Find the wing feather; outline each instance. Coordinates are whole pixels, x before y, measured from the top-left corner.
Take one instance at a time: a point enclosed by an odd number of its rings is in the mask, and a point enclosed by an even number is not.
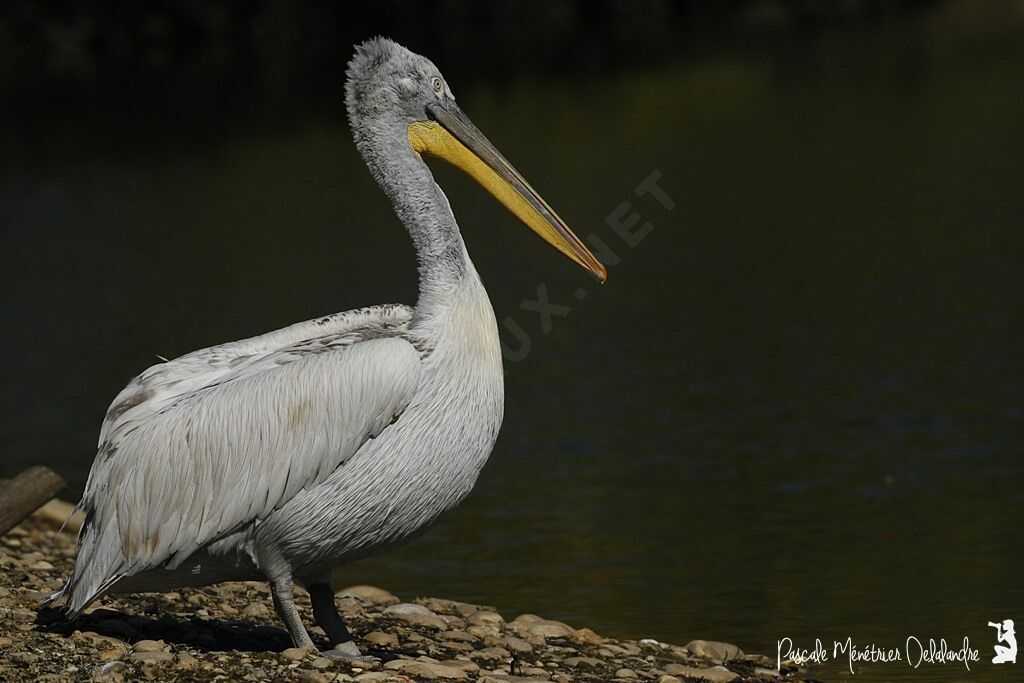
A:
[[[113,404],[105,422],[99,455],[94,463],[81,504],[87,514],[74,574],[65,590],[71,590],[71,610],[82,609],[113,576],[130,575],[147,568],[163,565],[173,568],[206,545],[264,517],[304,488],[320,483],[403,412],[415,394],[421,374],[421,352],[402,336],[408,310],[389,309],[384,316],[359,310],[356,316],[329,326],[312,321],[251,340],[215,347],[171,361],[163,373],[145,372]],[[326,334],[309,337],[311,324]]]

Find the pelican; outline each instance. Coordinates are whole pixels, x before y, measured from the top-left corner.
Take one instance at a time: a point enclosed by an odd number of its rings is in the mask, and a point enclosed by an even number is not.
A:
[[[79,507],[85,512],[74,569],[63,588],[49,599],[62,601],[71,620],[105,594],[162,591],[236,580],[267,580],[277,612],[296,647],[314,647],[294,602],[295,581],[309,590],[314,619],[326,634],[332,653],[361,656],[334,602],[330,581],[332,568],[407,541],[459,503],[471,490],[494,445],[503,416],[503,375],[497,326],[489,298],[469,256],[448,201],[422,157],[428,154],[461,168],[544,240],[604,282],[607,272],[577,236],[460,110],[445,79],[432,62],[385,38],[374,38],[357,47],[346,73],[345,102],[356,147],[411,237],[419,265],[417,306],[381,305],[330,315],[250,338],[204,349],[149,367],[115,397],[101,426],[98,449]]]

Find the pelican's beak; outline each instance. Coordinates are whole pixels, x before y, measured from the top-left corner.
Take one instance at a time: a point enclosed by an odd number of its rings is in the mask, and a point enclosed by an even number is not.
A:
[[[518,218],[552,246],[594,274],[602,284],[607,278],[607,270],[555,212],[486,138],[451,99],[427,107],[427,120],[414,122],[409,126],[408,135],[411,146],[419,154],[428,154],[447,161],[467,173]]]

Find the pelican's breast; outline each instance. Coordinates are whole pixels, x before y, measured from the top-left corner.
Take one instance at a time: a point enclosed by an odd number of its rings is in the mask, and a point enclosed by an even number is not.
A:
[[[403,542],[424,529],[457,504],[470,492],[494,445],[503,416],[503,380],[499,339],[493,311],[483,286],[474,272],[461,283],[445,314],[433,317],[428,325],[411,329],[423,351],[424,372],[421,387],[402,415],[320,485],[301,492],[256,529],[256,543],[272,543],[281,548],[295,566],[330,565],[364,556],[383,547]]]

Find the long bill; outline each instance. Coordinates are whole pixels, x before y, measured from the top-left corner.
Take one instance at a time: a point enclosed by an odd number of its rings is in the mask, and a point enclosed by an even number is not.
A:
[[[452,100],[427,107],[428,120],[411,123],[408,130],[409,143],[417,153],[430,155],[445,160],[465,172],[483,187],[515,216],[556,249],[589,271],[603,284],[607,278],[607,270],[555,212],[508,161],[504,158]]]

